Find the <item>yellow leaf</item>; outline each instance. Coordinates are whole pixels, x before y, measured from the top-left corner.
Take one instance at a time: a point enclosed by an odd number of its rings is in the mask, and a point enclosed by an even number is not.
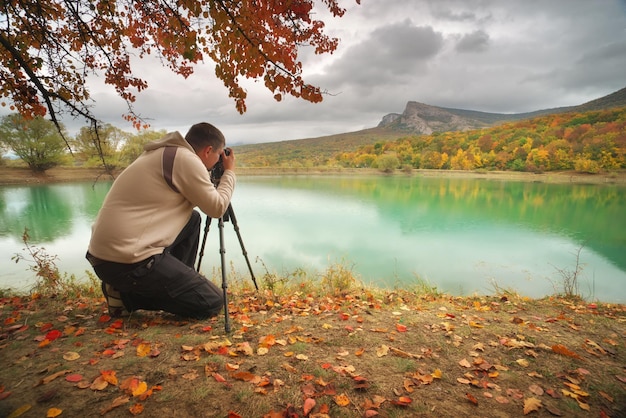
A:
[[[61,415],[62,411],[61,409],[55,408],[50,408],[47,412],[46,418],[53,418],[58,416]]]
[[[378,357],[386,356],[387,355],[389,351],[389,347],[385,345],[383,345],[375,350]]]
[[[136,348],[137,356],[142,357],[144,357],[148,355],[151,351],[151,347],[150,343],[145,343],[141,342]]]
[[[9,418],[14,418],[18,417],[22,415],[26,412],[31,409],[31,405],[27,404],[26,404],[13,411],[8,417]]]
[[[542,407],[542,403],[539,399],[532,397],[524,400],[524,408],[523,410],[525,415],[529,414],[530,412],[537,411]]]
[[[259,347],[257,350],[257,355],[262,356],[268,354],[269,350],[267,347]]]
[[[63,358],[68,361],[72,361],[76,360],[81,357],[80,356],[77,352],[68,352],[63,355]]]
[[[516,363],[523,367],[527,367],[529,366],[529,362],[525,359],[520,359],[516,360]]]
[[[442,371],[439,369],[435,369],[435,371],[431,374],[433,378],[440,379],[442,378]]]
[[[472,327],[477,328],[484,328],[484,326],[483,325],[478,323],[474,321],[469,321],[469,325]]]
[[[142,395],[147,389],[147,384],[144,380],[137,385],[137,387],[132,390],[132,395],[135,397]]]

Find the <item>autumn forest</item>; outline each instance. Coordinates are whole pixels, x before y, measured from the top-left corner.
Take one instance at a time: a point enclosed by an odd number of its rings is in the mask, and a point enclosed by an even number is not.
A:
[[[288,141],[258,148],[264,152],[255,152],[255,145],[243,146],[242,164],[252,167],[266,167],[270,166],[297,167],[317,161],[314,165],[359,168],[377,168],[383,171],[391,171],[404,168],[465,170],[496,170],[537,172],[561,170],[572,170],[588,173],[608,172],[626,168],[626,107],[614,109],[576,113],[553,114],[522,121],[507,123],[493,127],[478,130],[441,132],[430,135],[410,135],[392,139],[388,136],[382,139],[371,138],[361,139],[362,143],[368,141],[367,145],[357,145],[357,138],[343,150],[324,157],[323,140],[317,146],[310,142],[304,148],[295,146],[298,141]]]

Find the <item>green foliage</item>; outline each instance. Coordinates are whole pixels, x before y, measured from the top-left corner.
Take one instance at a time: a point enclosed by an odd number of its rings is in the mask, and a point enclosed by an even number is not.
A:
[[[39,116],[29,120],[17,114],[4,116],[0,125],[0,142],[3,148],[13,151],[19,158],[25,162],[32,171],[41,173],[62,163],[66,153],[66,144],[54,123]]]
[[[79,156],[85,160],[85,166],[90,167],[100,167],[104,166],[105,170],[110,171],[121,166],[120,159],[120,155],[118,150],[120,143],[124,141],[128,134],[121,130],[109,124],[98,128],[97,135],[94,128],[90,126],[81,128],[72,143],[73,148],[75,149]]]
[[[395,169],[399,167],[400,162],[396,155],[390,154],[384,154],[375,159],[375,166],[381,171],[387,173],[392,173]]]
[[[127,166],[131,163],[143,152],[143,148],[145,144],[151,141],[160,139],[168,133],[164,130],[157,131],[149,130],[145,130],[133,135],[127,135],[124,143],[120,151],[120,162],[123,166]]]

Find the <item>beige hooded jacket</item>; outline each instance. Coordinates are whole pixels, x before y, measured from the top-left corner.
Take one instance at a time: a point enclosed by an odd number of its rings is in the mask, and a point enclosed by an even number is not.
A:
[[[230,170],[225,170],[217,188],[212,184],[208,171],[189,143],[185,140],[179,132],[168,133],[162,140],[147,143],[142,154],[118,176],[107,195],[93,226],[91,239],[88,250],[94,256],[104,260],[122,263],[134,263],[163,252],[164,248],[171,244],[188,221],[195,206],[212,218],[220,218],[227,209],[233,193],[236,181],[235,173]],[[175,155],[172,172],[172,182],[178,192],[172,189],[165,180],[163,170],[163,150],[170,146],[178,147]]]

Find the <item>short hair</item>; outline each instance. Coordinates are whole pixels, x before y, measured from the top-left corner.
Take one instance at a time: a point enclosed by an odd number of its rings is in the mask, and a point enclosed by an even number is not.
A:
[[[221,131],[211,124],[204,122],[193,124],[185,136],[185,140],[192,146],[196,153],[206,146],[211,146],[215,149],[225,146],[225,138]]]

